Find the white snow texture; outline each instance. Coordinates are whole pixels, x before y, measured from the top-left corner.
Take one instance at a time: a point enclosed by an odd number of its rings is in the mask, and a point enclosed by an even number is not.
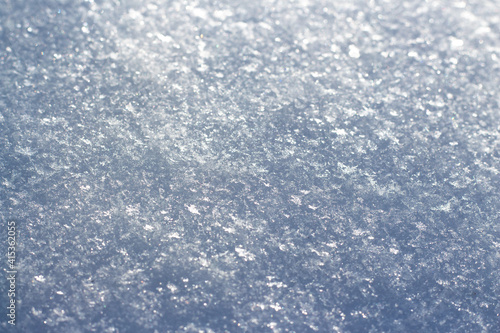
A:
[[[65,0],[29,1],[0,0],[0,218],[5,236],[8,221],[17,221],[17,323],[12,328],[5,314],[0,322],[2,332],[500,332],[500,2],[496,0],[365,0],[216,1],[146,0]],[[7,306],[7,279],[0,283],[0,306]]]

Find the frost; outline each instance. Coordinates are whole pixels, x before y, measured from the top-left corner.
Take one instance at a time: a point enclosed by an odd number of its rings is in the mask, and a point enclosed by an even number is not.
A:
[[[178,287],[171,283],[169,283],[168,282],[167,287],[172,293],[175,293],[179,291]]]
[[[422,322],[430,332],[497,332],[499,283],[500,148],[498,1],[331,1],[307,0],[262,2],[242,1],[24,1],[4,1],[0,16],[0,195],[0,214],[4,222],[15,221],[19,240],[18,301],[22,306],[17,329],[24,332],[129,332],[139,327],[148,332],[255,332],[410,332]]]
[[[354,45],[349,45],[349,56],[352,58],[359,58],[360,56],[360,50]]]
[[[442,205],[439,206],[431,209],[441,211],[447,212],[450,212],[451,210],[451,202],[449,202],[443,205]]]
[[[193,214],[200,215],[200,213],[196,207],[195,205],[188,205],[190,206],[186,206],[189,212],[191,212]]]
[[[180,237],[179,233],[175,232],[172,233],[167,236],[170,238],[178,239],[181,239],[181,235]]]
[[[35,280],[39,282],[43,282],[42,283],[46,281],[46,278],[42,275],[38,275],[34,277]]]
[[[131,205],[126,207],[126,211],[127,215],[131,216],[139,214],[139,207],[136,205]]]
[[[356,172],[357,168],[354,166],[350,166],[342,164],[344,163],[338,162],[338,166],[342,173],[348,174],[352,174],[352,173]]]
[[[460,39],[453,37],[451,37],[449,38],[450,42],[450,46],[452,50],[458,50],[462,49],[463,45],[464,45],[464,41]]]
[[[390,248],[390,253],[394,254],[398,254],[399,252],[400,251],[394,248]]]
[[[302,204],[301,198],[297,196],[293,195],[291,197],[291,201],[295,204],[299,206]]]
[[[154,230],[154,227],[150,225],[145,225],[144,228],[146,231],[150,231]]]
[[[32,155],[36,154],[36,151],[35,151],[29,147],[16,147],[15,150],[17,153],[28,156],[32,156]]]
[[[255,260],[255,255],[244,249],[239,247],[238,246],[235,250],[239,256],[245,260],[246,261],[251,261]]]

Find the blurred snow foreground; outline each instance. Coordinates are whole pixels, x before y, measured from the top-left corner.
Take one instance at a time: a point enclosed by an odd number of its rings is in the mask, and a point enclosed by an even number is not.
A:
[[[18,224],[18,320],[14,328],[2,316],[0,331],[45,332],[500,332],[500,5],[499,1],[327,1],[323,0],[271,1],[63,1],[0,1],[0,214],[4,227],[9,219]],[[0,300],[7,307],[7,282],[2,282]]]

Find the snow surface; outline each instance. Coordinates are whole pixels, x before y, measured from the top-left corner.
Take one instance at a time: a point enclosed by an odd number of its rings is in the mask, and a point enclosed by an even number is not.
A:
[[[403,332],[500,332],[500,2],[496,0],[449,1],[391,0],[355,1],[298,0],[294,1],[66,0],[28,1],[0,0],[0,215],[4,226],[12,219],[18,223],[18,321],[14,330],[2,316],[0,331],[37,332]],[[0,302],[7,305],[7,282],[0,283]]]

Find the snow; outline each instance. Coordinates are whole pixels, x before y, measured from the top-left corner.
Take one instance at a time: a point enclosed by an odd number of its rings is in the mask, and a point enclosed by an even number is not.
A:
[[[17,221],[18,332],[412,332],[500,332],[500,152],[500,7],[497,0],[363,1],[163,1],[31,1],[0,3],[0,214],[4,228],[9,220]],[[7,304],[8,283],[0,283],[0,304]],[[11,329],[4,316],[0,331]]]

